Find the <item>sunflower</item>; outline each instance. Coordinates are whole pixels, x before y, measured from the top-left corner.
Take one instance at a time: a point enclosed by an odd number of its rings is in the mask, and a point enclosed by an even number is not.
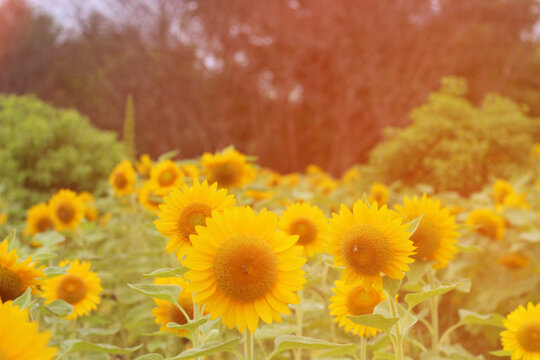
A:
[[[153,167],[150,177],[152,182],[159,188],[163,189],[164,191],[168,191],[176,187],[180,187],[184,182],[184,175],[181,171],[178,165],[174,162],[170,160],[164,160],[159,163]]]
[[[81,316],[86,315],[91,311],[96,309],[101,300],[99,294],[102,290],[101,281],[97,274],[90,270],[91,262],[79,262],[79,260],[73,260],[65,274],[49,278],[44,282],[42,296],[46,299],[45,303],[48,304],[55,300],[60,299],[72,305],[74,309],[72,313],[65,318],[72,320]],[[69,262],[63,261],[59,266],[65,266]]]
[[[540,360],[540,303],[534,305],[530,301],[526,307],[520,306],[506,317],[504,324],[507,330],[501,332],[501,339],[504,350],[512,352],[511,360]]]
[[[298,239],[295,245],[301,245],[303,248],[303,255],[310,259],[314,254],[323,252],[325,246],[327,242],[328,221],[322,210],[315,206],[308,203],[298,203],[293,205],[288,206],[281,216],[279,223],[279,228],[289,235],[297,235]]]
[[[138,192],[138,200],[141,205],[146,209],[153,214],[157,214],[159,211],[159,205],[163,204],[163,198],[166,194],[168,190],[158,187],[153,181],[146,181]]]
[[[191,246],[190,236],[197,233],[195,228],[198,224],[204,226],[207,218],[211,217],[213,210],[220,212],[227,208],[233,207],[235,202],[234,196],[228,194],[226,189],[217,189],[217,184],[213,183],[210,187],[206,180],[201,184],[196,179],[191,187],[184,185],[182,189],[173,189],[164,200],[164,204],[160,206],[160,210],[158,214],[159,219],[153,222],[160,233],[169,239],[166,248],[167,253],[175,252],[179,261],[186,254],[186,250]]]
[[[335,316],[334,322],[338,322],[340,327],[344,327],[346,332],[352,331],[355,335],[367,337],[374,336],[381,330],[358,324],[347,318],[347,316],[354,316],[370,314],[372,313],[376,305],[385,300],[384,293],[376,291],[372,286],[368,291],[362,284],[349,284],[339,280],[335,282],[336,288],[331,289],[336,295],[330,298],[330,314]]]
[[[526,196],[525,194],[513,193],[505,197],[504,201],[502,205],[509,208],[513,208],[530,209],[530,206],[527,201]]]
[[[448,207],[441,208],[440,201],[428,197],[425,193],[420,200],[415,195],[412,200],[405,196],[403,206],[397,205],[396,209],[406,223],[411,221],[423,214],[423,216],[418,226],[411,239],[416,247],[416,254],[412,257],[416,260],[436,260],[432,267],[439,269],[446,267],[457,251],[455,244],[460,234],[456,231],[457,225],[454,217],[450,215],[450,211]]]
[[[49,204],[52,214],[52,218],[55,224],[55,228],[60,231],[65,230],[74,230],[79,224],[81,222],[84,215],[84,210],[83,203],[73,191],[62,189],[50,199]]]
[[[116,197],[120,197],[125,196],[130,194],[134,191],[134,187],[136,182],[136,174],[130,161],[124,160],[116,166],[112,172],[109,177],[109,182],[113,188]]]
[[[54,230],[55,225],[52,216],[51,208],[45,203],[41,203],[31,207],[27,212],[26,225],[24,232],[25,235],[33,235],[50,230]]]
[[[204,169],[204,174],[210,183],[214,183],[217,182],[219,187],[229,188],[236,187],[241,187],[249,183],[255,178],[256,172],[255,168],[247,162],[245,156],[232,148],[228,148],[220,152],[214,154],[204,153],[201,159],[201,164]]]
[[[350,167],[342,176],[341,181],[345,183],[353,183],[361,179],[362,178],[361,171],[356,167]]]
[[[40,282],[39,278],[44,277],[44,266],[36,267],[36,262],[32,260],[31,256],[20,262],[15,249],[8,253],[8,242],[6,238],[0,245],[0,303],[13,300],[25,292],[29,286],[35,292]]]
[[[79,198],[82,201],[84,210],[84,216],[87,220],[95,222],[98,218],[98,215],[97,210],[95,206],[95,200],[91,193],[87,191],[84,191],[78,194]]]
[[[193,314],[194,306],[192,298],[192,293],[189,289],[189,283],[179,277],[167,277],[165,278],[157,278],[154,280],[154,284],[167,285],[176,285],[181,286],[182,290],[177,300],[180,305],[189,317],[187,320],[185,316],[181,310],[175,305],[162,299],[153,298],[157,306],[157,307],[152,310],[156,324],[161,325],[160,331],[176,332],[179,336],[183,336],[189,332],[186,330],[178,330],[166,327],[168,323],[173,322],[182,325],[186,324],[191,319],[193,319]]]
[[[213,212],[212,217],[207,220],[207,227],[197,227],[197,234],[191,237],[193,247],[187,250],[187,256],[181,263],[190,269],[185,276],[191,283],[194,294],[194,301],[201,305],[205,305],[213,320],[221,316],[223,323],[230,329],[236,325],[241,333],[247,328],[250,332],[255,333],[260,318],[265,322],[281,321],[280,313],[290,314],[289,304],[297,304],[300,300],[295,292],[301,289],[305,282],[304,273],[301,268],[307,259],[299,256],[302,248],[294,245],[297,239],[278,230],[278,219],[277,215],[264,209],[257,214],[248,206],[223,210],[223,213]]]
[[[367,290],[373,285],[378,292],[382,289],[382,281],[381,272],[393,279],[402,279],[409,268],[407,264],[414,261],[412,257],[415,248],[410,238],[411,234],[407,230],[407,225],[403,223],[399,215],[384,205],[379,209],[376,202],[370,206],[358,199],[353,206],[353,213],[343,204],[338,215],[334,213],[330,223],[330,239],[327,251],[334,256],[334,265],[339,266],[345,266],[343,278],[346,283],[361,281]]]
[[[475,231],[482,235],[486,236],[493,239],[502,240],[504,236],[505,232],[505,223],[504,219],[493,211],[489,209],[475,209],[470,212],[466,220],[466,224],[473,226],[477,226]]]
[[[501,205],[503,204],[506,197],[511,194],[514,193],[514,189],[512,185],[506,181],[505,180],[497,179],[493,186],[493,199],[495,204],[497,205]]]
[[[153,165],[150,156],[147,154],[144,154],[140,155],[139,160],[135,165],[136,169],[140,176],[144,179],[149,179]]]
[[[187,176],[192,179],[198,179],[200,176],[200,170],[198,166],[194,164],[186,164],[181,166],[181,169],[186,175]]]
[[[371,186],[370,188],[370,192],[368,198],[369,202],[376,202],[380,205],[383,205],[387,203],[389,198],[389,191],[387,187],[383,184],[378,182],[374,182]]]
[[[58,350],[54,347],[47,346],[51,336],[50,332],[38,332],[38,323],[28,321],[29,316],[28,310],[17,307],[11,301],[0,303],[0,317],[1,321],[0,330],[0,359],[5,360],[53,360]]]

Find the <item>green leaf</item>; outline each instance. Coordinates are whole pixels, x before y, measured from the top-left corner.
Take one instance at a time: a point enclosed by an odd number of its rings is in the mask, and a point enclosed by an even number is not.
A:
[[[150,353],[152,354],[148,354],[137,357],[135,360],[164,360],[163,356],[159,354],[155,353]]]
[[[395,297],[397,294],[399,290],[402,283],[401,279],[395,280],[397,279],[392,279],[384,275],[383,280],[383,287],[388,293],[391,297]]]
[[[185,267],[180,267],[178,268],[163,268],[152,271],[151,273],[143,274],[143,276],[148,277],[164,277],[183,276],[189,269]]]
[[[409,309],[411,309],[415,306],[424,301],[430,298],[444,294],[452,290],[457,288],[459,286],[465,284],[462,282],[456,284],[450,285],[444,285],[437,288],[416,293],[412,293],[405,295],[405,302],[409,305]]]
[[[67,267],[62,267],[52,266],[48,266],[50,267],[46,267],[44,271],[46,277],[51,277],[65,274],[67,271]]]
[[[178,155],[178,150],[174,149],[176,150],[172,150],[161,155],[159,157],[157,161],[158,162],[165,161],[163,160],[171,159]]]
[[[423,277],[425,273],[429,266],[433,265],[433,261],[429,261],[415,260],[414,262],[408,265],[409,266],[409,270],[406,274],[408,280],[408,284],[417,284]]]
[[[54,314],[59,317],[64,317],[70,315],[73,311],[73,306],[70,304],[62,300],[58,299],[59,300],[55,300],[48,305],[45,305],[45,308]]]
[[[167,323],[167,327],[170,328],[178,330],[186,330],[190,332],[194,332],[197,328],[205,323],[209,320],[209,316],[207,316],[195,321],[191,321],[187,323],[182,325],[172,322]]]
[[[313,338],[290,335],[284,335],[276,338],[274,350],[267,358],[267,360],[271,359],[272,357],[281,352],[293,349],[310,349],[327,350],[332,352],[332,355],[338,355],[345,354],[354,355],[357,348],[357,344],[337,344],[322,340]]]
[[[498,350],[494,351],[488,352],[492,355],[499,357],[509,357],[513,354],[512,353],[511,351],[501,350]]]
[[[271,325],[267,325],[258,329],[254,335],[254,339],[274,339],[279,336],[292,334],[297,331],[298,327],[295,325],[288,325],[275,324]]]
[[[191,359],[197,357],[208,355],[220,352],[235,352],[239,342],[240,338],[239,337],[223,342],[216,341],[207,343],[197,348],[191,349],[183,352],[170,360],[178,360]]]
[[[57,254],[53,252],[52,252],[45,249],[43,250],[38,252],[33,256],[33,260],[38,261],[43,261],[52,259],[57,257]]]
[[[137,291],[143,294],[169,302],[175,305],[180,308],[180,306],[177,300],[182,290],[181,286],[173,285],[144,284],[128,284],[128,286]]]
[[[65,240],[64,236],[58,232],[54,231],[47,231],[45,232],[39,233],[33,236],[32,240],[37,242],[41,244],[45,247],[48,247],[59,244]]]
[[[381,352],[378,351],[374,353],[374,355],[373,359],[376,360],[393,360],[395,359],[395,355],[391,353]]]
[[[13,304],[23,309],[27,307],[30,303],[31,297],[31,289],[32,288],[28,287],[25,292],[18,297],[13,301]]]
[[[69,353],[90,351],[95,352],[101,352],[113,354],[127,354],[132,353],[138,350],[144,346],[142,344],[135,347],[129,348],[122,348],[115,346],[107,344],[97,344],[77,339],[72,340],[65,340],[62,345],[62,354],[64,355]]]
[[[347,316],[350,320],[357,324],[371,327],[376,328],[383,331],[387,333],[390,332],[391,328],[400,320],[396,317],[386,317],[380,314],[364,314],[366,315],[351,316]]]
[[[491,326],[502,328],[505,328],[503,321],[503,317],[497,314],[479,314],[472,311],[466,310],[461,308],[459,311],[460,322],[464,324],[473,324]]]
[[[408,227],[407,231],[411,233],[410,237],[411,236],[414,234],[418,227],[423,217],[423,214],[418,217],[414,219],[407,223]]]

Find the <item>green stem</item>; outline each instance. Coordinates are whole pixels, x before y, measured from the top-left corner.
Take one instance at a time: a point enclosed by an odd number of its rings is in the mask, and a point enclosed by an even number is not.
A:
[[[365,336],[361,336],[360,343],[360,360],[367,360],[367,340]]]
[[[440,338],[439,341],[440,344],[444,344],[444,342],[449,335],[455,330],[461,326],[465,325],[464,324],[460,322],[458,322],[447,329]]]
[[[303,336],[303,310],[301,305],[303,300],[303,290],[299,290],[298,293],[299,298],[300,296],[300,302],[297,304],[296,309],[296,316],[297,328],[296,335],[299,336]],[[294,352],[296,360],[301,360],[302,358],[302,350],[297,348],[295,352]]]
[[[200,344],[199,334],[199,330],[195,329],[191,334],[192,338],[193,348],[198,348]],[[200,318],[200,306],[194,303],[194,309],[193,313],[194,321],[198,321]],[[198,357],[194,360],[200,360],[201,358],[202,357]]]
[[[403,336],[400,329],[399,324],[399,320],[394,326],[396,331],[395,342],[394,346],[395,360],[404,360],[403,341]],[[387,293],[389,292],[384,291],[388,301],[389,301],[392,317],[399,318],[399,314],[397,308],[396,300]]]
[[[244,352],[244,360],[253,360],[254,346],[253,335],[247,328],[244,333],[245,337]]]
[[[432,339],[432,349],[435,354],[438,354],[439,348],[439,325],[438,320],[439,322],[438,315],[438,296],[430,298],[431,312],[431,321],[432,327],[431,331]],[[427,274],[430,286],[430,289],[435,289],[435,276],[434,269],[430,266]]]

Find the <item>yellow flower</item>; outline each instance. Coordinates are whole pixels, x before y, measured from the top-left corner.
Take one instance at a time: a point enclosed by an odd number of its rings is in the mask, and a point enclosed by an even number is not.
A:
[[[97,274],[90,270],[91,262],[79,262],[79,260],[73,260],[65,274],[46,279],[44,283],[42,296],[46,299],[45,303],[48,304],[55,300],[60,299],[72,305],[74,309],[72,313],[65,318],[70,320],[87,314],[96,309],[101,300],[99,295],[102,290],[101,281]],[[65,266],[68,262],[62,262],[59,266]]]
[[[278,230],[278,218],[276,214],[263,210],[257,214],[249,207],[226,209],[223,213],[214,212],[211,218],[207,220],[207,227],[197,227],[197,234],[191,237],[193,247],[189,249],[187,255],[182,264],[190,269],[185,276],[192,283],[192,289],[195,293],[194,301],[201,305],[205,305],[212,319],[222,316],[222,322],[230,329],[237,325],[239,331],[243,332],[247,327],[253,334],[256,330],[260,319],[269,324],[275,321],[281,321],[280,313],[290,314],[289,304],[297,304],[300,300],[295,292],[301,289],[305,282],[304,273],[301,268],[307,259],[299,256],[302,247],[294,246],[297,237],[287,235]]]
[[[497,205],[501,205],[503,204],[506,197],[511,194],[514,193],[514,189],[512,185],[504,180],[499,179],[494,183],[493,190],[493,199],[495,204]]]
[[[349,284],[339,280],[335,282],[336,288],[331,289],[336,295],[330,298],[330,314],[334,316],[334,322],[338,322],[340,327],[344,327],[346,332],[352,331],[355,335],[366,337],[375,336],[380,330],[370,327],[358,324],[347,318],[347,316],[354,316],[370,314],[372,313],[376,305],[385,300],[384,294],[371,287],[369,291],[361,284]]]
[[[402,279],[405,271],[409,270],[408,264],[414,261],[412,257],[415,248],[410,238],[410,233],[398,214],[384,206],[379,209],[377,203],[369,206],[359,199],[353,206],[353,213],[343,204],[338,215],[334,213],[330,223],[330,239],[327,252],[334,256],[334,265],[339,266],[345,266],[343,278],[346,283],[361,281],[367,290],[373,285],[377,291],[382,291],[382,273],[393,279]]]
[[[95,207],[95,200],[91,193],[87,191],[82,191],[84,192],[79,193],[79,199],[82,201],[84,210],[84,217],[88,220],[93,222],[97,221],[98,217],[97,209]]]
[[[389,191],[387,187],[383,184],[378,182],[376,182],[371,185],[370,192],[368,198],[368,199],[370,203],[375,202],[380,205],[383,205],[387,203],[389,198]]]
[[[84,210],[82,202],[73,191],[62,189],[50,199],[49,204],[52,214],[52,218],[55,224],[55,228],[60,231],[65,230],[74,230],[80,223],[84,215]]]
[[[360,170],[356,167],[351,167],[344,173],[342,177],[342,181],[346,183],[351,183],[357,181],[362,178]]]
[[[27,212],[26,225],[24,232],[25,235],[33,235],[50,230],[54,230],[55,225],[52,217],[52,213],[51,209],[48,205],[44,203],[40,203],[31,207]]]
[[[411,239],[416,247],[416,254],[412,257],[416,260],[435,260],[434,269],[440,269],[446,267],[449,262],[454,256],[457,250],[455,245],[460,234],[456,231],[457,225],[454,218],[447,207],[441,208],[440,201],[428,197],[425,193],[420,200],[415,195],[412,200],[405,196],[404,201],[404,206],[397,205],[395,208],[402,217],[405,224],[424,214],[418,226]]]
[[[200,175],[200,171],[198,166],[193,164],[186,164],[181,166],[181,170],[189,177],[192,179],[198,179]]]
[[[160,331],[167,331],[177,333],[180,337],[185,335],[189,332],[186,330],[178,330],[167,327],[167,323],[173,322],[182,325],[186,324],[190,319],[193,319],[194,309],[194,305],[192,299],[192,293],[189,289],[189,283],[179,277],[168,277],[164,278],[157,278],[154,280],[154,284],[167,285],[176,285],[181,286],[182,290],[177,300],[181,307],[188,315],[189,319],[187,319],[180,309],[175,305],[162,299],[153,298],[157,306],[157,307],[152,310],[156,324],[161,325]]]
[[[515,269],[524,268],[529,266],[529,258],[518,253],[512,253],[502,257],[498,260],[498,264],[506,267],[510,269]]]
[[[169,191],[174,188],[182,186],[184,182],[184,175],[181,171],[178,165],[174,162],[170,160],[165,160],[155,165],[151,172],[151,180],[157,187],[162,189],[165,191]]]
[[[520,306],[506,317],[504,324],[507,330],[501,332],[501,339],[504,351],[512,351],[511,360],[540,360],[540,303],[535,305],[530,301],[526,307]]]
[[[138,200],[140,204],[152,214],[157,214],[159,210],[159,205],[163,204],[163,198],[166,194],[168,190],[158,187],[153,181],[148,181],[143,184],[142,188],[138,192]]]
[[[482,235],[489,237],[493,239],[502,240],[504,236],[505,230],[505,223],[504,219],[493,211],[489,209],[476,209],[470,212],[466,220],[466,224],[473,226],[477,226],[475,231]]]
[[[197,233],[195,227],[199,225],[204,226],[208,218],[212,216],[212,211],[216,211],[220,212],[227,208],[234,206],[235,200],[233,195],[228,195],[226,189],[217,189],[217,183],[209,186],[206,180],[201,184],[196,180],[191,188],[185,185],[182,190],[178,189],[173,189],[165,199],[164,204],[160,206],[159,219],[153,222],[160,233],[169,239],[166,248],[167,253],[175,252],[179,261],[185,254],[187,249],[191,247],[190,236]]]
[[[530,206],[527,202],[525,194],[513,193],[511,193],[505,197],[503,204],[505,207],[512,208],[530,209]]]
[[[254,200],[254,201],[258,201],[270,199],[276,195],[273,191],[269,191],[253,189],[248,189],[243,193],[247,196]]]
[[[113,188],[116,197],[120,197],[128,195],[133,193],[136,180],[136,174],[131,163],[126,160],[124,160],[114,168],[112,172],[109,177],[109,182]]]
[[[0,245],[0,303],[13,300],[25,292],[29,286],[34,293],[41,281],[38,279],[44,277],[43,266],[36,268],[36,262],[32,260],[31,256],[20,262],[15,249],[8,253],[8,242],[6,238]]]
[[[217,182],[219,187],[231,188],[234,187],[241,187],[251,182],[255,178],[256,172],[255,168],[247,162],[245,156],[232,148],[228,148],[220,152],[214,154],[204,153],[201,159],[201,164],[204,170],[204,174],[208,180],[209,183],[213,183]]]
[[[7,222],[8,217],[7,213],[3,212],[1,213],[0,214],[0,225],[2,225]]]
[[[28,310],[17,307],[11,301],[0,303],[0,317],[1,321],[0,330],[0,359],[5,360],[53,360],[58,350],[54,347],[47,346],[51,336],[49,332],[38,332],[38,323],[28,321],[29,316]]]
[[[150,156],[147,154],[144,154],[140,155],[139,160],[136,164],[135,166],[137,171],[143,179],[149,179],[153,165]]]
[[[303,248],[303,255],[310,259],[314,254],[323,252],[327,242],[328,224],[328,220],[322,211],[317,207],[308,203],[299,203],[288,206],[281,216],[278,227],[288,235],[297,235],[298,239],[295,245],[301,245]]]

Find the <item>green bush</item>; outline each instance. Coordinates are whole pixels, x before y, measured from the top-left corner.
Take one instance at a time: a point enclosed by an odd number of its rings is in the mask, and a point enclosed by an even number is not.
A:
[[[9,202],[18,202],[27,207],[31,204],[46,200],[49,195],[61,188],[68,188],[78,191],[88,190],[93,191],[105,180],[114,166],[123,156],[123,146],[116,141],[115,134],[98,130],[92,126],[87,119],[74,110],[58,109],[30,96],[0,95],[0,187]]]
[[[442,78],[440,91],[431,94],[427,103],[412,110],[410,114],[413,123],[404,129],[387,129],[386,134],[389,138],[377,146],[370,155],[370,162],[377,170],[381,179],[387,182],[400,181],[407,185],[413,185],[421,183],[432,185],[436,191],[457,191],[465,195],[469,194],[480,189],[493,178],[508,178],[524,171],[531,160],[531,151],[535,142],[539,138],[540,122],[526,115],[527,109],[506,98],[496,95],[488,95],[477,108],[465,99],[467,84],[464,79],[453,77]]]

